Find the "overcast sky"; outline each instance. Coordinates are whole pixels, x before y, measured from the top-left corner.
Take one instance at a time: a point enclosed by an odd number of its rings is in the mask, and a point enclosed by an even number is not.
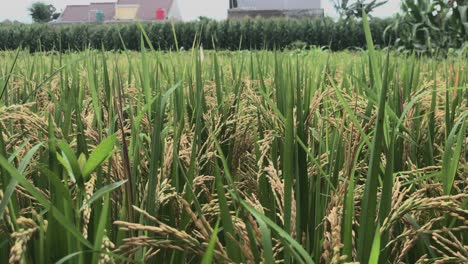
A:
[[[31,22],[31,19],[28,13],[27,8],[33,3],[39,0],[1,0],[0,15],[0,22],[6,19],[13,20],[17,20],[23,22]],[[400,0],[390,0],[387,4],[379,8],[374,14],[375,16],[384,17],[390,16],[397,12],[398,13]],[[47,3],[54,5],[57,9],[57,11],[62,11],[67,4],[89,4],[90,0],[42,0],[42,2]],[[322,5],[327,15],[334,16],[334,12],[331,0],[322,0]],[[91,0],[94,2],[108,2],[111,0]],[[199,4],[198,0],[192,0],[195,5]],[[194,13],[191,17],[198,17]],[[223,1],[221,0],[215,0],[218,1]]]

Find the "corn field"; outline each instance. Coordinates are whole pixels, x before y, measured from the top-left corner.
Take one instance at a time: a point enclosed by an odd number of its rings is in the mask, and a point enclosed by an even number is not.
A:
[[[299,41],[307,46],[327,46],[334,51],[338,51],[352,47],[356,49],[365,47],[364,31],[361,23],[353,20],[336,22],[329,18],[317,19],[295,19],[277,18],[263,19],[229,20],[219,21],[202,19],[196,22],[177,22],[145,23],[141,25],[147,34],[152,45],[159,50],[174,50],[176,45],[172,29],[174,27],[178,46],[191,49],[195,36],[206,49],[214,48],[235,51],[239,49],[284,49]],[[25,47],[34,52],[71,49],[83,51],[88,48],[114,50],[140,50],[140,30],[138,24],[84,24],[58,25],[40,24],[21,25],[14,24],[10,25],[0,23],[0,49],[16,49],[20,47]],[[374,37],[375,45],[383,47],[398,39],[402,42],[407,40],[406,35],[397,35],[393,29],[386,30],[388,26],[393,26],[394,20],[373,18],[369,27]],[[406,26],[400,26],[401,30],[406,30]]]
[[[96,50],[66,53],[11,51],[0,52],[0,263],[393,263],[467,263],[468,206],[467,165],[468,68],[466,54],[443,59],[403,55],[374,48],[365,19],[367,50],[358,52],[332,52],[316,49],[305,51],[205,51],[196,45],[189,51],[164,52],[143,44],[140,51],[109,52]],[[141,44],[149,41],[143,31]]]

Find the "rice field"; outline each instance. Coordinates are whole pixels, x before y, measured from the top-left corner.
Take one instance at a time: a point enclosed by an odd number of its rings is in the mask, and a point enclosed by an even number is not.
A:
[[[441,59],[374,50],[368,37],[368,51],[334,53],[320,49],[289,51],[205,51],[199,47],[186,51],[161,52],[143,44],[140,52],[107,52],[92,50],[82,52],[55,53],[16,51],[0,51],[0,263],[415,263],[467,263],[468,195],[467,177],[468,73],[466,54]]]

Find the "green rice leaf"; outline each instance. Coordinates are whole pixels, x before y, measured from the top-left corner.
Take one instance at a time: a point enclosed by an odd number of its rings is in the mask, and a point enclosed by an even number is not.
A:
[[[110,136],[101,142],[95,149],[91,154],[87,161],[85,165],[82,173],[84,178],[88,178],[88,177],[94,170],[111,156],[113,152],[114,146],[116,142],[116,134]]]

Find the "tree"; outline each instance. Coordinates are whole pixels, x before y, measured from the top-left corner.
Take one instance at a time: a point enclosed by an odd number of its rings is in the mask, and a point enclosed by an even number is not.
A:
[[[380,0],[382,1],[374,0],[369,1],[365,0],[357,0],[353,1],[347,0],[333,0],[334,7],[339,14],[341,18],[349,19],[353,17],[358,18],[362,18],[362,12],[364,9],[368,15],[376,9],[376,8],[385,4],[389,1],[387,0]]]
[[[34,22],[39,23],[46,23],[52,20],[56,9],[53,5],[48,5],[44,3],[40,2],[36,2],[32,4],[32,5],[28,10]]]
[[[61,14],[62,13],[53,13],[52,18],[52,20],[55,20],[59,18]]]

